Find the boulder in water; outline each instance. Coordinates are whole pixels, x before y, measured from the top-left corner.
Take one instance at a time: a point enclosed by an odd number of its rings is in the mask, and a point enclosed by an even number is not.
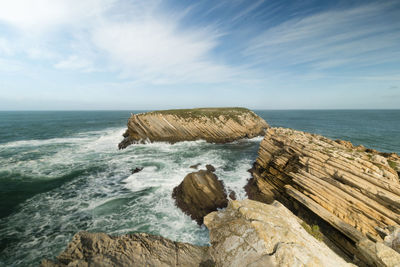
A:
[[[136,168],[131,170],[131,173],[134,174],[139,172],[143,170],[143,167],[138,168],[140,167],[136,167]]]
[[[208,164],[205,166],[207,170],[211,172],[215,172],[216,170],[214,166],[210,164]]]
[[[223,208],[227,206],[228,202],[223,183],[213,172],[206,170],[201,170],[197,172],[189,173],[184,179],[180,185],[174,188],[172,196],[176,201],[177,206],[199,224],[203,224],[203,217],[209,213],[218,209],[216,208]]]
[[[198,164],[191,165],[190,168],[197,169],[198,169],[198,167],[202,164],[200,163],[196,163]]]

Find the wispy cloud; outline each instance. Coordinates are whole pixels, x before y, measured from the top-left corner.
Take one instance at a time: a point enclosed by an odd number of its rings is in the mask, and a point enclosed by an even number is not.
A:
[[[22,36],[20,39],[21,49],[31,57],[38,58],[52,55],[54,68],[85,71],[96,70],[119,72],[123,78],[137,79],[145,83],[163,84],[180,83],[212,83],[225,82],[236,77],[242,70],[238,67],[232,67],[221,62],[215,62],[211,56],[211,51],[217,46],[220,33],[212,26],[198,28],[194,27],[188,28],[184,27],[181,20],[184,15],[173,12],[167,13],[161,9],[161,2],[152,0],[144,2],[140,1],[122,1],[106,0],[72,1],[64,0],[58,1],[44,0],[32,1],[28,0],[5,1],[0,7],[0,20],[16,27]],[[59,44],[61,40],[58,34],[68,34],[67,43]],[[32,41],[28,41],[34,31],[35,37],[36,49],[32,49]],[[49,43],[55,43],[57,47],[49,47]],[[0,42],[0,48],[8,48]]]
[[[13,95],[36,96],[39,92],[42,99],[60,98],[73,100],[77,95],[88,101],[116,101],[124,96],[144,107],[153,99],[155,94],[159,95],[158,103],[174,100],[177,106],[203,99],[205,104],[209,103],[236,105],[247,103],[256,103],[257,107],[278,108],[304,101],[303,106],[313,104],[309,96],[318,97],[322,103],[332,99],[343,105],[337,92],[352,91],[354,98],[360,99],[366,87],[371,91],[390,86],[399,86],[400,60],[400,5],[394,2],[323,4],[319,1],[269,1],[223,0],[216,2],[212,0],[192,2],[149,0],[2,0],[0,4],[0,67],[1,95],[11,99]],[[167,99],[172,94],[176,100]]]
[[[293,67],[299,65],[304,65],[305,70],[315,70],[319,71],[341,67],[358,68],[388,63],[399,62],[400,44],[400,20],[395,19],[400,13],[396,10],[391,10],[393,3],[384,3],[380,2],[344,10],[333,10],[293,19],[282,23],[277,26],[267,29],[251,40],[244,54],[255,58],[254,63],[272,65],[284,68]],[[391,16],[393,20],[388,24]]]

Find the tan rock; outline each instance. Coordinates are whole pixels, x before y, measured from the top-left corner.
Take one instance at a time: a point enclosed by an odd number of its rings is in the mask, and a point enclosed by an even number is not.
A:
[[[396,154],[381,153],[367,149],[359,149],[345,142],[333,141],[325,137],[284,128],[269,128],[260,146],[258,156],[252,172],[253,176],[246,189],[250,198],[270,203],[273,199],[277,199],[293,210],[299,207],[305,212],[318,217],[348,238],[350,242],[341,243],[345,239],[336,234],[332,234],[333,242],[341,244],[342,248],[350,255],[354,255],[356,251],[355,244],[367,236],[376,241],[382,241],[377,229],[400,224],[400,186],[398,173],[395,168],[400,162],[399,158]]]
[[[384,243],[399,253],[400,253],[400,227],[398,226],[389,226],[388,229],[388,234],[384,239]]]
[[[400,267],[400,254],[391,248],[387,246],[381,242],[373,242],[367,239],[364,239],[357,243],[357,246],[364,256],[370,261],[366,262],[371,266],[399,267]]]
[[[242,201],[231,201],[225,210],[211,213],[204,218],[204,222],[210,231],[210,240],[212,245],[210,252],[217,266],[330,266],[334,267],[339,266],[352,266],[338,256],[323,243],[317,240],[306,232],[304,228],[300,225],[297,218],[286,208],[283,205],[276,201],[269,205],[247,199]]]
[[[205,140],[214,143],[224,143],[233,141],[244,138],[252,138],[258,136],[264,135],[266,129],[269,127],[267,123],[253,112],[244,108],[204,108],[202,109],[172,110],[157,111],[139,114],[133,114],[128,122],[128,128],[124,135],[124,139],[119,145],[120,149],[124,148],[133,143],[142,143],[148,141],[152,142],[157,141],[164,141],[172,143],[183,141]]]
[[[157,236],[142,233],[113,237],[103,233],[97,233],[79,232],[73,238],[66,250],[57,257],[57,261],[43,260],[41,265],[42,267],[59,266],[125,266],[214,266],[210,258],[208,252],[208,247],[201,247],[192,245],[185,243],[176,242]]]
[[[228,202],[226,193],[223,184],[214,173],[208,170],[199,170],[201,171],[190,173],[186,176],[180,185],[174,188],[172,196],[176,201],[177,206],[187,214],[194,220],[201,224],[203,223],[203,217],[209,213],[218,209],[216,208],[223,208],[227,206]]]

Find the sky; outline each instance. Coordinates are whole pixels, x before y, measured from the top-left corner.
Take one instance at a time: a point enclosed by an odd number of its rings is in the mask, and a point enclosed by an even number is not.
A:
[[[137,110],[229,106],[237,106],[260,109],[400,109],[400,1],[327,1],[207,0],[201,1],[121,0],[0,0],[0,110]]]

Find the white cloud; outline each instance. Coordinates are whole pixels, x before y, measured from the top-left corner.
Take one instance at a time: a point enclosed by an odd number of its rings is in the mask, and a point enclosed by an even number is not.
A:
[[[178,30],[178,21],[168,20],[161,20],[155,17],[151,17],[142,21],[135,21],[127,23],[109,23],[96,29],[93,33],[93,43],[108,54],[113,62],[125,75],[132,75],[140,79],[149,81],[153,83],[168,83],[181,81],[192,82],[211,82],[222,81],[230,78],[234,74],[234,70],[226,66],[211,61],[209,53],[217,46],[217,34],[209,30],[198,29],[182,32]]]
[[[84,58],[82,58],[76,55],[72,55],[67,58],[55,64],[55,68],[62,69],[76,70],[91,71],[93,70],[92,62]]]
[[[0,38],[0,54],[11,55],[13,53],[13,49],[11,44],[8,40],[4,38]]]
[[[58,69],[67,69],[85,71],[96,69],[106,71],[112,70],[121,74],[120,77],[134,79],[143,83],[160,84],[189,83],[215,83],[228,81],[245,71],[212,59],[212,50],[218,46],[218,39],[221,34],[212,26],[189,28],[182,24],[183,15],[177,11],[170,11],[162,10],[161,1],[90,0],[83,1],[79,0],[11,0],[0,2],[0,20],[19,30],[20,35],[15,41],[17,48],[22,51],[32,59],[52,61],[51,65]]]
[[[111,6],[114,0],[87,0],[83,1],[79,0],[2,0],[0,3],[0,20],[13,26],[26,31],[32,31],[36,32],[57,27],[61,25],[75,24],[80,23],[83,19],[87,19],[95,17],[101,14]]]
[[[22,71],[22,70],[26,69],[24,65],[17,61],[13,60],[6,59],[4,58],[0,58],[0,72],[10,73]]]

